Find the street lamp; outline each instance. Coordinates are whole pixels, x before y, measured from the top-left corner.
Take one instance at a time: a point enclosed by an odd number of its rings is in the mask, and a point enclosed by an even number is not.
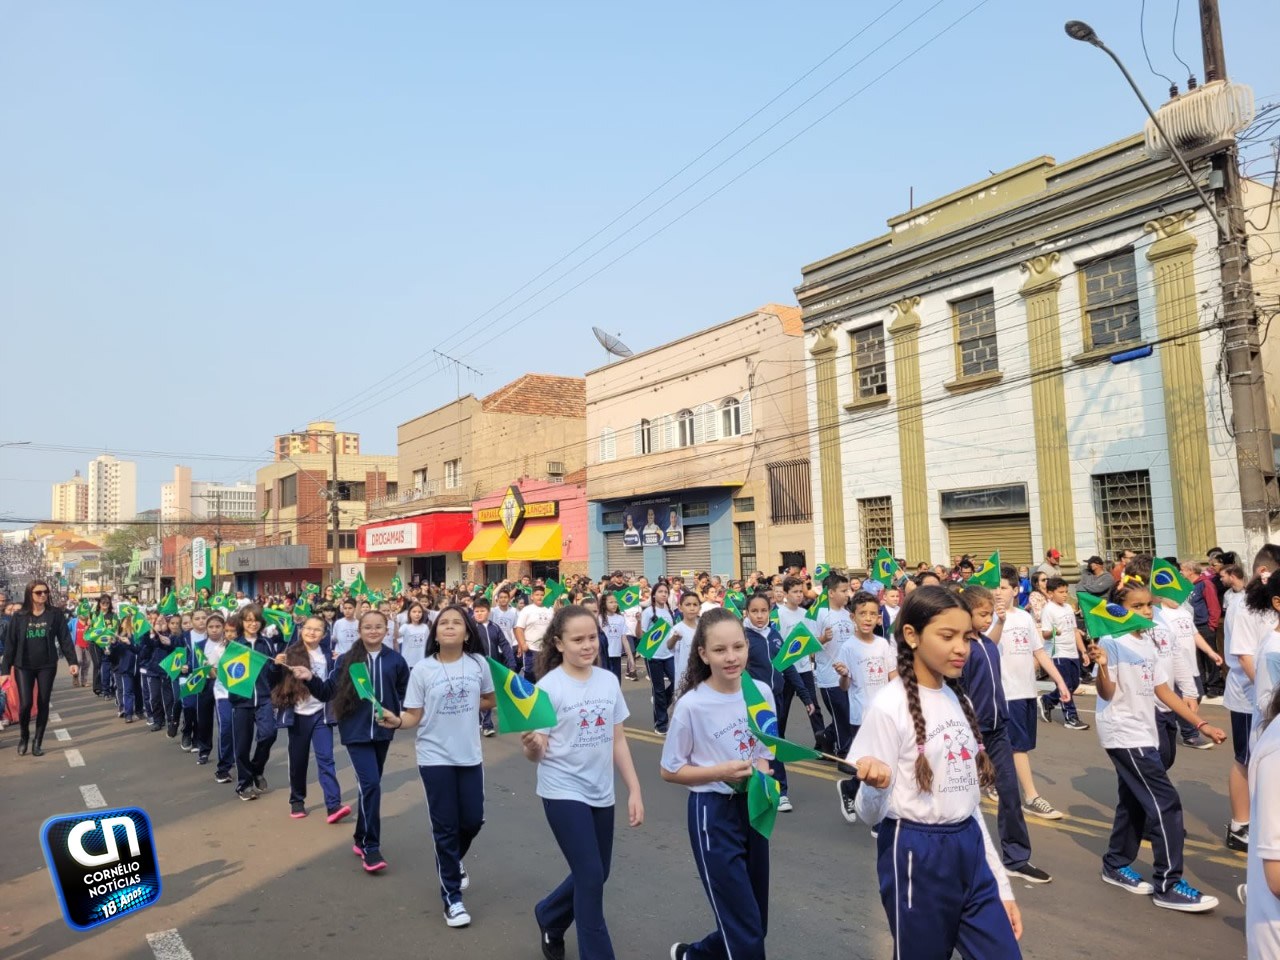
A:
[[[1196,180],[1188,164],[1165,130],[1131,74],[1115,52],[1105,45],[1090,25],[1080,20],[1069,20],[1064,26],[1065,31],[1072,39],[1092,45],[1102,50],[1115,62],[1136,95],[1186,177],[1191,184],[1208,214],[1213,217],[1222,242],[1230,242],[1230,231]]]

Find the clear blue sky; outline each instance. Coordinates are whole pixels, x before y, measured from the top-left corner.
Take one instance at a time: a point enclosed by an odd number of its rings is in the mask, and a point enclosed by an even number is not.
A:
[[[394,370],[436,346],[485,371],[462,388],[486,393],[526,371],[580,374],[603,359],[589,327],[600,324],[639,351],[774,301],[791,302],[802,265],[882,232],[886,218],[906,209],[909,187],[922,202],[1042,153],[1064,160],[1141,129],[1141,110],[1108,59],[1062,33],[1066,18],[1088,19],[1126,60],[1151,99],[1162,101],[1166,84],[1147,71],[1139,41],[1137,1],[992,0],[899,67],[895,63],[978,2],[945,0],[895,39],[889,38],[937,0],[818,3],[611,3],[245,2],[6,2],[0,3],[0,184],[0,287],[4,364],[1,438],[86,448],[68,453],[0,449],[0,516],[47,517],[50,485],[102,450],[267,457],[272,436],[329,412],[361,435],[365,453],[395,453],[395,425],[454,397],[454,375],[425,360],[398,374]],[[1280,4],[1223,2],[1229,68],[1263,99],[1279,96]],[[478,324],[464,327],[652,190],[886,9],[883,19],[647,204]],[[866,56],[846,76],[632,233],[507,317],[495,319],[711,168],[828,81]],[[496,336],[685,210],[891,66],[888,75],[665,232],[500,338]],[[1147,0],[1147,42],[1158,69],[1185,81],[1170,47],[1175,0]],[[156,506],[175,457],[139,457],[139,509]],[[188,458],[197,479],[250,479],[252,463]],[[1178,50],[1201,73],[1195,1],[1184,0]]]

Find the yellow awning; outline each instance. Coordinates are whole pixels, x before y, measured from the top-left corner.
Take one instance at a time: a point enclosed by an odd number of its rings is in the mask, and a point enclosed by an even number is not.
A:
[[[562,543],[561,526],[557,523],[535,525],[526,523],[524,529],[511,545],[506,554],[507,560],[542,561],[560,560],[562,556]]]
[[[475,536],[462,553],[462,559],[467,562],[502,562],[508,560],[508,551],[512,544],[501,526],[497,525],[480,526]]]

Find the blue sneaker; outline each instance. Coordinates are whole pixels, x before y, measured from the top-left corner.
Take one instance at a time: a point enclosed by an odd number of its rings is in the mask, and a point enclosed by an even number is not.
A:
[[[1138,873],[1128,866],[1115,870],[1109,868],[1104,865],[1100,878],[1105,882],[1122,888],[1132,893],[1140,895],[1150,895],[1154,893],[1154,888],[1152,884],[1144,880]]]
[[[1218,898],[1205,894],[1183,881],[1179,881],[1170,889],[1164,892],[1154,893],[1153,900],[1156,906],[1184,912],[1206,912],[1218,906]]]

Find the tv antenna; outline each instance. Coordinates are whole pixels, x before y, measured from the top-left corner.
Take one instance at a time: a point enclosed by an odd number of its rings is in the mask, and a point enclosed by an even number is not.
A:
[[[606,351],[608,357],[628,358],[634,355],[633,351],[628,347],[616,336],[608,333],[593,325],[592,330],[596,338]]]
[[[446,363],[454,366],[455,372],[456,390],[458,398],[461,398],[460,375],[463,368],[478,377],[484,376],[481,372],[453,357],[436,350],[432,350],[432,353]]]

